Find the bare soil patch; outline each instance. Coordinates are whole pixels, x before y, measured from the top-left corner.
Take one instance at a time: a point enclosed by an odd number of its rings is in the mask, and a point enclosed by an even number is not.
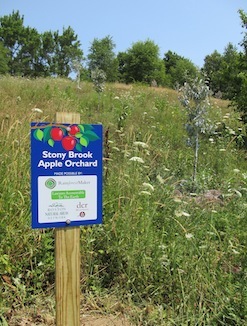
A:
[[[116,315],[103,316],[101,315],[82,315],[81,318],[81,326],[133,326],[125,317]],[[55,325],[55,321],[54,317],[46,315],[42,316],[41,315],[33,316],[27,316],[15,315],[17,316],[12,316],[9,322],[8,321],[8,326],[51,326]]]

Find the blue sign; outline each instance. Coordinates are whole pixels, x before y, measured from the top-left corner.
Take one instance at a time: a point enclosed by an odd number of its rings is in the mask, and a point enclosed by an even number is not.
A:
[[[102,223],[102,186],[103,130],[102,125],[82,124],[39,123],[31,122],[31,188],[32,210],[32,228],[39,228],[62,227],[96,224]]]

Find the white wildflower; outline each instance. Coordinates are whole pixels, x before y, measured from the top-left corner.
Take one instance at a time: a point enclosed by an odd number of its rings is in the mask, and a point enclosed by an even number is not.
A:
[[[233,190],[238,197],[241,198],[242,197],[242,193],[236,189],[233,189]]]
[[[154,189],[153,185],[152,185],[149,183],[144,182],[142,185],[144,186],[144,188],[151,190],[149,191],[154,191]]]
[[[178,217],[182,216],[182,215],[181,211],[175,211],[175,216]]]
[[[182,269],[178,268],[177,270],[179,274],[184,274],[186,272]]]
[[[156,176],[156,177],[158,181],[162,184],[164,184],[165,180],[159,175]]]
[[[244,179],[247,179],[247,173],[243,173],[242,175]]]
[[[136,157],[132,157],[128,160],[140,163],[144,163],[144,160],[142,158],[135,156]]]
[[[190,239],[194,237],[194,235],[190,233],[186,233],[185,235],[186,239]]]
[[[189,217],[190,215],[190,214],[184,211],[182,211],[181,214],[182,216]]]
[[[235,135],[236,134],[234,130],[230,128],[228,128],[229,130],[229,134],[231,135]]]
[[[182,201],[180,198],[176,197],[172,199],[174,200],[173,201],[177,203],[181,203]],[[181,216],[180,214],[179,216]],[[176,214],[176,213],[175,212],[175,214]]]
[[[151,196],[151,193],[147,191],[141,191],[140,194],[148,195]]]
[[[116,151],[120,151],[121,150],[117,147],[115,146],[111,148]]]
[[[175,211],[175,215],[178,217],[185,216],[185,217],[189,217],[190,215],[190,214],[184,211]]]
[[[136,141],[132,144],[135,146],[144,148],[148,148],[148,145],[145,143],[140,141]]]
[[[32,111],[33,112],[43,113],[43,111],[41,109],[37,108],[33,108]]]

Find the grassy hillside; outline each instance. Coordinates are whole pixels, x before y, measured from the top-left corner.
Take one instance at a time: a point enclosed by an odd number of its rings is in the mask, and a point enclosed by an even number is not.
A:
[[[82,123],[102,123],[104,127],[104,225],[81,228],[82,273],[81,278],[82,302],[84,309],[98,310],[105,313],[125,313],[134,325],[245,325],[247,321],[246,255],[247,235],[246,209],[247,183],[246,151],[236,148],[236,133],[241,126],[237,115],[227,102],[211,99],[211,119],[216,126],[226,126],[220,134],[201,138],[196,192],[191,193],[191,179],[193,167],[193,150],[186,145],[185,114],[178,101],[178,95],[174,90],[138,86],[108,85],[100,99],[90,84],[84,83],[79,90],[73,81],[58,79],[45,79],[29,80],[6,77],[0,79],[0,219],[0,268],[1,280],[0,323],[11,323],[16,312],[36,305],[36,312],[41,316],[47,314],[54,315],[54,230],[32,230],[30,218],[30,165],[29,122],[34,121],[53,121],[57,111],[80,112]]]

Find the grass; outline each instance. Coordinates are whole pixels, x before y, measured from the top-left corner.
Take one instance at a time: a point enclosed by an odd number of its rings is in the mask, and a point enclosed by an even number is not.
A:
[[[0,101],[1,154],[0,161],[0,268],[2,293],[0,304],[0,319],[8,321],[15,310],[21,310],[36,304],[38,310],[42,311],[42,303],[46,302],[50,314],[54,314],[54,230],[31,230],[30,224],[29,123],[33,121],[53,121],[56,111],[79,112],[83,123],[102,123],[106,132],[104,142],[104,221],[102,225],[81,228],[82,278],[81,287],[83,304],[90,305],[90,301],[97,302],[97,309],[107,312],[121,311],[128,315],[134,325],[245,325],[247,321],[246,257],[246,194],[247,190],[246,151],[236,148],[234,132],[241,126],[237,115],[227,102],[212,99],[211,119],[215,123],[226,123],[225,135],[201,138],[196,194],[190,194],[193,159],[193,151],[186,146],[185,114],[179,104],[176,92],[172,90],[131,85],[108,84],[98,104],[98,96],[90,83],[83,83],[79,91],[75,82],[59,79],[42,79],[30,80],[7,77],[0,79],[1,96]],[[207,190],[217,190],[219,196],[207,196]],[[110,306],[109,299],[118,297],[118,305]],[[35,112],[34,108],[42,109],[43,113]]]

